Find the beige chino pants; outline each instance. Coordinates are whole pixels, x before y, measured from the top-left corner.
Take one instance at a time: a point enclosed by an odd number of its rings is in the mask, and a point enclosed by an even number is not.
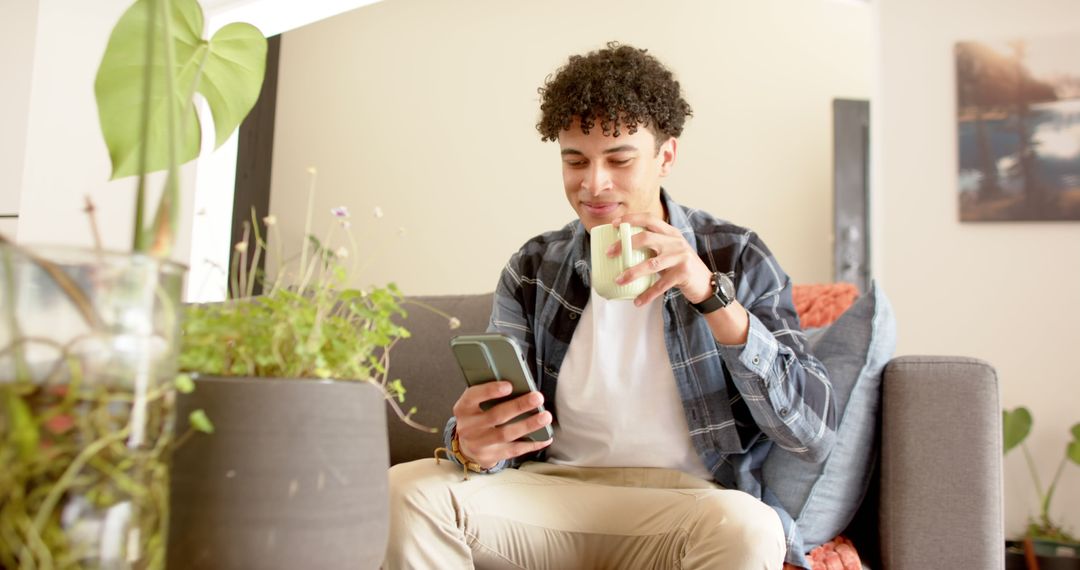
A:
[[[741,491],[720,489],[708,482],[675,470],[651,468],[583,468],[532,462],[491,475],[473,474],[465,482],[460,465],[426,459],[398,465],[390,469],[390,538],[384,569],[432,570],[477,568],[580,569],[780,569],[785,555],[785,541],[780,519],[767,505]]]

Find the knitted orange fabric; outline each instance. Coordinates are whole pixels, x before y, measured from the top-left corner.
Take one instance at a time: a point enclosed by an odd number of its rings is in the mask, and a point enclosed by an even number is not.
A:
[[[807,556],[811,565],[809,570],[861,570],[862,563],[851,541],[842,536],[838,537],[812,550]],[[799,567],[784,563],[784,570],[794,570]]]
[[[795,307],[800,319],[801,324],[804,329],[822,327],[832,323],[849,307],[853,304],[859,294],[857,287],[853,284],[847,283],[831,283],[827,284],[798,284],[793,286],[792,294]]]

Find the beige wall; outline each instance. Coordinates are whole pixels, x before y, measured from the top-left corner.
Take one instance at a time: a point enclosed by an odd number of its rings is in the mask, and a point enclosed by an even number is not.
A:
[[[4,77],[5,88],[0,89],[0,215],[17,214],[19,210],[20,193],[25,155],[25,143],[29,105],[38,8],[38,0],[20,0],[4,6],[4,18],[0,20],[0,53],[6,54],[0,61],[0,77]],[[18,222],[14,219],[2,219],[0,223],[0,232],[12,239]]]
[[[879,270],[897,312],[900,353],[954,353],[982,357],[996,366],[1002,382],[1002,405],[1011,408],[1021,404],[1030,406],[1036,421],[1030,444],[1046,485],[1063,453],[1069,426],[1080,420],[1080,373],[1073,359],[1080,342],[1075,323],[1080,322],[1080,223],[961,224],[957,221],[956,170],[955,85],[952,46],[958,40],[1005,39],[1063,33],[1080,34],[1080,4],[1064,0],[1018,2],[1011,0],[899,0],[880,3],[881,82],[874,144],[878,145],[881,244]],[[1006,532],[1011,535],[1021,532],[1026,516],[1038,507],[1022,456],[1017,452],[1005,458]],[[1056,495],[1052,512],[1080,532],[1080,468],[1068,465]]]
[[[648,48],[676,71],[696,112],[680,141],[679,163],[666,185],[678,200],[758,230],[797,281],[826,281],[831,277],[831,100],[837,97],[868,98],[872,89],[873,16],[866,6],[823,0],[628,2],[543,2],[390,0],[284,34],[275,143],[271,210],[280,218],[286,240],[295,244],[303,228],[308,166],[318,167],[317,225],[326,221],[329,207],[346,204],[353,212],[369,265],[361,284],[395,281],[409,294],[490,292],[507,257],[532,235],[561,226],[574,217],[562,193],[557,145],[541,143],[533,126],[538,115],[537,87],[569,54],[595,49],[611,38]],[[369,215],[377,205],[386,213],[379,221]]]

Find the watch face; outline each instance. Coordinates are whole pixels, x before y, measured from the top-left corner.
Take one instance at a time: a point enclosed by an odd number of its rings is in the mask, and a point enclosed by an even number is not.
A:
[[[733,281],[725,273],[717,273],[717,291],[723,298],[727,302],[732,302],[735,298],[735,289]]]

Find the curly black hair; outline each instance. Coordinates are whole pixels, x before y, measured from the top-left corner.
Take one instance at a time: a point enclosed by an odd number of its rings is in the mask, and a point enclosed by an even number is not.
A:
[[[556,141],[560,131],[569,129],[575,117],[580,117],[583,134],[588,134],[598,119],[604,135],[619,136],[622,126],[632,135],[640,125],[648,128],[657,136],[657,148],[668,136],[677,137],[681,134],[686,117],[692,116],[692,109],[681,95],[679,83],[668,69],[646,50],[610,41],[605,48],[583,55],[575,55],[537,90],[541,96],[541,117],[536,127],[544,141]]]

